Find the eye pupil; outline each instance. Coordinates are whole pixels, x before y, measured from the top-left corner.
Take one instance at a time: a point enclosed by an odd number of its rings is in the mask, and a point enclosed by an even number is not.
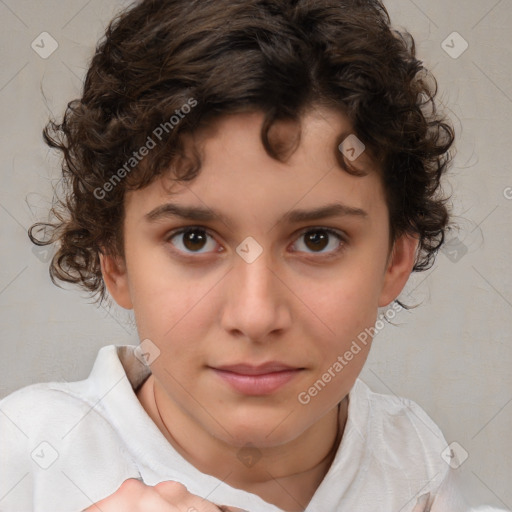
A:
[[[319,230],[315,231],[311,231],[306,238],[307,238],[308,248],[310,241],[312,244],[311,249],[320,249],[320,250],[324,249],[328,240],[328,234],[324,231]]]
[[[204,235],[204,231],[198,230],[188,230],[184,235],[184,245],[190,250],[197,250],[203,247],[206,240],[206,236]]]

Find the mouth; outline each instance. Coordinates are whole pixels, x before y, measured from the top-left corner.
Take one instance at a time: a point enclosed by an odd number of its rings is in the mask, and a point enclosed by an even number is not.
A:
[[[257,366],[245,364],[239,364],[226,366],[210,367],[217,377],[234,390],[242,395],[257,396],[268,395],[273,393],[287,384],[299,375],[306,368],[299,368],[293,367],[277,362],[272,362]]]

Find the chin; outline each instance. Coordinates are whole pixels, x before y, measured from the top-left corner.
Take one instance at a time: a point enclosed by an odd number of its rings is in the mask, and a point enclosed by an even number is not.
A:
[[[298,437],[305,429],[301,429],[298,425],[296,421],[282,421],[286,418],[286,414],[282,414],[278,417],[275,415],[260,415],[257,421],[251,420],[244,422],[233,420],[226,422],[228,434],[223,430],[215,429],[220,436],[222,441],[232,446],[241,448],[250,445],[256,446],[262,448],[270,448],[282,445],[292,441]]]

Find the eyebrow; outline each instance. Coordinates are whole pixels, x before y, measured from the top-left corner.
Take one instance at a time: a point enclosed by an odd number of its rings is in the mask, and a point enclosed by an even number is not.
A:
[[[149,222],[155,222],[164,218],[179,218],[192,221],[205,222],[219,220],[231,228],[232,224],[226,216],[209,208],[177,205],[172,203],[167,203],[157,207],[143,217]],[[333,217],[343,217],[347,216],[363,218],[368,218],[368,213],[362,209],[338,203],[333,203],[327,205],[308,210],[302,209],[293,210],[286,213],[278,223],[296,223],[308,221],[313,221]]]

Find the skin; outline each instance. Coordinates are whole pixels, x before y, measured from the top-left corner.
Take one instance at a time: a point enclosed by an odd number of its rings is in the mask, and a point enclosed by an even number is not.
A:
[[[206,512],[246,512],[241,509],[233,507],[218,506],[188,492],[185,486],[178,482],[168,481],[162,482],[154,486],[148,486],[135,479],[126,479],[115,494],[94,504],[82,512],[148,512],[152,511],[157,512]]]
[[[160,349],[160,356],[151,364],[152,374],[137,393],[142,405],[177,451],[204,473],[211,474],[231,485],[255,493],[286,511],[304,510],[327,471],[340,438],[336,439],[338,419],[342,430],[347,418],[348,394],[365,363],[371,343],[366,346],[305,406],[296,397],[311,387],[350,347],[359,334],[376,323],[378,308],[389,305],[399,295],[412,270],[418,241],[404,234],[391,246],[387,205],[377,167],[365,151],[352,165],[369,173],[365,176],[352,176],[338,167],[335,156],[340,134],[351,134],[350,122],[338,111],[315,109],[303,117],[301,144],[285,164],[269,157],[260,140],[262,113],[243,113],[222,118],[209,132],[195,136],[202,155],[202,168],[195,181],[179,184],[164,176],[142,190],[128,192],[125,199],[124,239],[125,259],[101,255],[102,271],[108,290],[121,307],[134,310],[140,340],[149,339]],[[231,389],[210,367],[244,362],[256,365],[273,359],[303,370],[282,388],[267,396],[248,396]],[[228,219],[199,222],[168,217],[149,222],[144,216],[158,206],[168,203],[204,207],[220,212]],[[335,202],[365,211],[366,215],[346,215],[290,224],[280,219],[291,210],[316,208]],[[264,252],[250,264],[236,253],[236,248],[248,237],[254,237]],[[236,456],[248,442],[256,447],[261,458],[249,468]],[[182,234],[173,236],[173,232],[185,227],[198,227],[203,238],[192,242]],[[326,241],[315,246],[309,237],[324,234]],[[328,228],[340,232],[342,240],[321,230]]]

